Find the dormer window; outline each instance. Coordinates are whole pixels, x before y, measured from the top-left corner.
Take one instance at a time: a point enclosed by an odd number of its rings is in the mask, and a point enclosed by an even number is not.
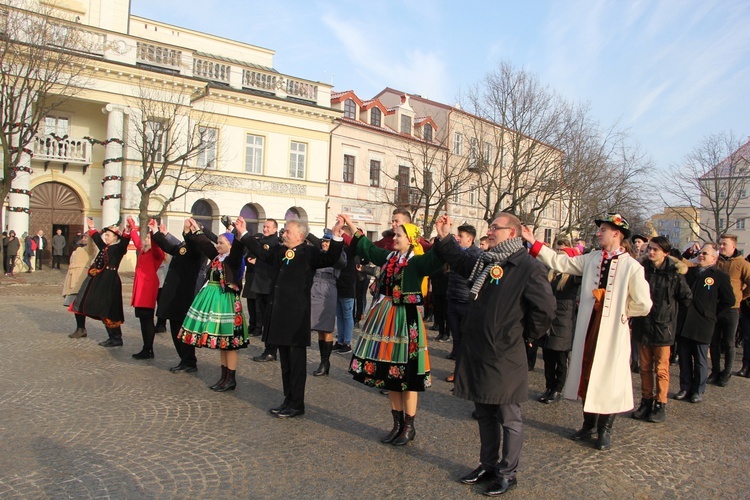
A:
[[[403,133],[411,135],[411,131],[412,125],[411,117],[402,114],[401,119],[401,125],[400,132]]]
[[[348,99],[345,101],[344,112],[344,117],[351,119],[356,119],[356,105],[353,99]]]
[[[433,139],[433,130],[431,125],[429,124],[425,124],[423,130],[423,139],[426,141],[431,142]]]
[[[370,111],[370,124],[374,126],[379,127],[381,126],[382,113],[380,109],[376,107],[373,107]]]

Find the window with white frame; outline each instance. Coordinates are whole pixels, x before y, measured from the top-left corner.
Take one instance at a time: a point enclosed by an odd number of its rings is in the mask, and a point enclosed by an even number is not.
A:
[[[381,162],[378,160],[370,160],[370,187],[380,187],[380,178]]]
[[[47,115],[44,119],[44,125],[45,135],[55,134],[58,137],[63,137],[69,134],[69,118],[61,116],[55,116]]]
[[[196,166],[201,169],[215,169],[216,165],[218,144],[218,129],[214,128],[199,126],[198,129],[198,139],[203,145],[198,147],[201,148],[197,157]]]
[[[737,221],[736,225],[736,229],[743,230],[745,229],[745,218],[738,218]]]
[[[493,154],[494,153],[493,148],[493,144],[489,142],[484,142],[484,158],[483,158],[485,165],[489,165],[490,164],[494,161]]]
[[[381,126],[381,123],[382,113],[380,109],[376,107],[375,107],[370,110],[370,124],[374,126],[379,127]]]
[[[290,157],[289,176],[292,178],[304,179],[305,175],[306,152],[307,144],[300,142],[292,141],[290,147]]]
[[[463,136],[461,133],[457,132],[455,134],[454,132],[453,150],[453,154],[458,155],[462,155],[463,153]]]
[[[344,117],[351,119],[356,119],[356,102],[352,99],[347,99],[345,102],[344,113]]]
[[[264,141],[264,137],[256,135],[246,134],[246,141],[245,170],[247,173],[258,174],[262,174],[263,170]]]
[[[476,204],[478,200],[478,187],[475,185],[471,185],[469,188],[469,205],[472,206],[476,205]]]
[[[459,189],[455,187],[452,196],[452,202],[455,204],[460,204],[461,202],[461,194]]]
[[[432,125],[428,123],[424,125],[423,130],[423,139],[426,141],[431,142],[433,139],[433,132]]]
[[[412,129],[412,124],[411,117],[402,114],[401,119],[401,125],[400,132],[403,133],[411,135]]]
[[[719,221],[719,228],[716,229],[723,231],[725,228],[725,220],[724,218],[720,218]]]
[[[344,154],[343,175],[343,182],[348,183],[354,183],[355,161],[355,156]]]
[[[159,120],[149,120],[145,122],[143,152],[147,157],[148,162],[153,156],[153,161],[157,163],[164,161],[167,145],[167,131],[163,122]]]

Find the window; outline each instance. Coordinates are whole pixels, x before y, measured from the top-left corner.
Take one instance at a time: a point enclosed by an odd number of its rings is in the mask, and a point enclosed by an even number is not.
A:
[[[719,198],[721,199],[726,198],[727,194],[727,193],[726,189],[721,189],[719,192]]]
[[[460,204],[461,202],[461,195],[459,190],[457,189],[455,189],[452,195],[452,200],[454,204]]]
[[[69,128],[69,119],[65,117],[55,116],[45,116],[44,121],[44,125],[45,135],[55,134],[58,137],[63,137],[68,134]]]
[[[411,121],[411,117],[403,115],[401,117],[401,125],[400,132],[403,133],[412,135],[411,134],[411,127],[412,129]]]
[[[476,138],[471,137],[470,140],[469,158],[468,169],[476,169],[479,167],[478,160],[478,153],[477,142]]]
[[[380,109],[376,107],[375,107],[371,109],[370,114],[370,124],[374,126],[380,127],[381,123],[382,113]]]
[[[463,137],[461,133],[456,132],[454,135],[453,150],[453,154],[458,155],[462,155],[463,153]]]
[[[216,167],[217,150],[218,130],[215,128],[202,127],[198,126],[199,141],[203,143],[197,157],[197,168],[204,169],[215,169]]]
[[[746,189],[742,189],[741,191],[740,189],[740,198],[747,198],[748,194],[748,193]]]
[[[679,228],[680,223],[679,220],[675,220],[674,222],[674,226],[675,228]]]
[[[344,155],[343,178],[343,182],[348,183],[354,183],[355,158],[353,155]]]
[[[246,137],[246,151],[245,168],[246,172],[256,174],[262,174],[263,168],[264,137],[248,134]]]
[[[303,179],[305,175],[306,149],[307,144],[293,141],[292,140],[290,150],[290,161],[289,176],[293,178]]]
[[[423,140],[431,142],[433,139],[433,130],[431,125],[430,124],[426,124],[424,125],[423,134]]]
[[[143,153],[147,157],[147,161],[162,162],[165,156],[167,144],[166,136],[167,132],[162,121],[150,120],[145,122],[144,132]]]
[[[345,118],[356,119],[356,105],[353,99],[348,99],[345,101],[344,116]]]
[[[399,170],[397,182],[398,182],[397,189],[397,204],[404,205],[409,204],[410,169],[408,166],[400,165]]]
[[[725,228],[725,219],[721,218],[719,220],[719,228],[716,228],[720,231],[723,231]]]
[[[738,220],[737,218],[736,229],[744,230],[745,228],[745,218],[739,218]]]
[[[544,228],[544,239],[545,243],[550,244],[552,243],[552,229],[548,228]]]
[[[378,160],[370,160],[370,187],[380,187],[380,174],[381,162]]]
[[[493,144],[489,142],[484,142],[484,158],[483,158],[485,165],[488,165],[494,162],[493,154]]]
[[[476,204],[478,200],[478,187],[475,185],[471,185],[469,188],[469,205],[472,206],[476,205]]]

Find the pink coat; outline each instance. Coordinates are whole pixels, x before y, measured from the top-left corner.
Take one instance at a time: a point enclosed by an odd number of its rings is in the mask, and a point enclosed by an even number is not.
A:
[[[152,245],[148,252],[142,252],[143,245],[137,230],[131,231],[131,238],[139,253],[135,270],[135,274],[131,302],[132,307],[155,309],[159,286],[159,279],[157,275],[157,270],[165,258],[165,255],[162,249],[156,245]]]

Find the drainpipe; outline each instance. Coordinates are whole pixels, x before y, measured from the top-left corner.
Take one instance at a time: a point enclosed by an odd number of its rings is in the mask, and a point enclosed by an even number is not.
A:
[[[327,187],[327,192],[325,208],[325,223],[324,227],[331,227],[333,226],[328,224],[328,212],[330,204],[330,196],[331,194],[330,189],[332,161],[332,151],[333,135],[336,130],[343,124],[340,120],[339,123],[330,131],[329,150],[329,169]]]

